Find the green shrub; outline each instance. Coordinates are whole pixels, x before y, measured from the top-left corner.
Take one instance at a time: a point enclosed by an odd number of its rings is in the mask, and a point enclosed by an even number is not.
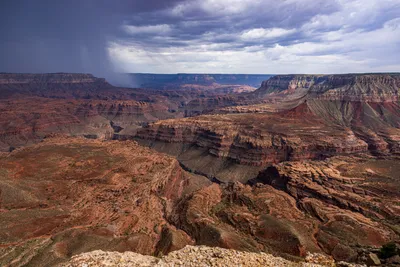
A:
[[[398,254],[399,254],[399,252],[395,243],[391,242],[391,243],[386,244],[382,246],[379,253],[379,257],[383,259],[389,258]]]

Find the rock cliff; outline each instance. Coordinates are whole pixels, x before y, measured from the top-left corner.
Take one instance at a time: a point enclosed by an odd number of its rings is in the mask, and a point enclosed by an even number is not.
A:
[[[400,74],[345,74],[343,75],[281,75],[275,76],[266,81],[264,81],[259,89],[251,94],[255,97],[266,97],[270,94],[279,94],[283,95],[300,94],[308,94],[309,97],[314,98],[329,100],[356,101],[379,102],[389,102],[398,101],[400,84]]]
[[[292,109],[276,112],[247,113],[215,115],[204,115],[197,117],[159,121],[141,129],[137,133],[138,140],[143,144],[151,146],[161,151],[175,155],[184,164],[191,169],[203,172],[210,176],[214,176],[221,180],[236,180],[238,176],[232,175],[233,170],[241,169],[237,165],[265,167],[272,163],[310,159],[321,159],[341,154],[351,154],[363,152],[382,153],[400,153],[400,117],[398,104],[386,102],[381,103],[355,102],[347,102],[313,99],[305,102]],[[238,180],[243,181],[252,176],[255,172],[249,172]],[[212,157],[216,160],[208,159]]]
[[[220,97],[211,96],[203,103],[196,100],[184,107],[186,114],[208,114],[213,112],[220,113],[222,108],[229,107],[234,111],[237,106],[243,107],[255,105],[259,107],[264,105],[279,104],[279,109],[288,109],[286,106],[293,107],[293,103],[306,99],[310,100],[316,99],[332,101],[381,103],[386,102],[393,103],[399,100],[400,74],[396,73],[383,73],[381,74],[348,74],[326,75],[276,75],[261,83],[261,87],[255,91],[229,96],[229,101],[221,101]],[[225,108],[222,112],[228,111]],[[194,109],[194,113],[190,112]]]
[[[25,97],[21,98],[16,98],[0,101],[0,111],[2,115],[0,118],[0,151],[9,151],[10,149],[39,141],[48,135],[54,133],[62,133],[69,134],[73,136],[84,136],[90,138],[110,139],[115,138],[124,138],[125,134],[131,136],[135,134],[137,128],[146,123],[179,116],[169,112],[169,107],[161,103],[153,103],[130,100],[116,100],[112,101],[100,100],[87,100],[81,99],[77,100],[73,99],[68,100],[36,97]]]
[[[232,105],[232,101],[224,100],[206,104],[212,96],[223,99],[225,94],[251,91],[255,89],[246,85],[233,85],[228,83],[235,77],[227,79],[227,84],[204,83],[205,75],[199,75],[199,77],[179,76],[179,87],[163,88],[124,88],[111,86],[105,79],[95,77],[90,74],[67,73],[27,74],[0,73],[0,108],[2,112],[0,140],[0,151],[5,151],[40,140],[49,133],[58,132],[95,138],[104,138],[127,139],[135,135],[137,129],[150,122],[164,119],[191,116],[201,113],[209,106],[222,105],[221,102],[228,102],[224,105]],[[240,79],[246,80],[250,78],[245,75]],[[197,82],[192,84],[185,83],[193,80]],[[218,77],[223,81],[226,77]]]
[[[14,74],[0,73],[0,110],[2,115],[0,119],[0,151],[8,151],[20,146],[37,142],[49,134],[54,133],[64,133],[76,136],[85,136],[91,138],[106,138],[111,139],[117,134],[116,138],[123,138],[126,134],[133,135],[139,126],[157,120],[184,116],[178,109],[180,102],[195,95],[186,94],[164,96],[151,91],[145,91],[140,89],[120,88],[114,87],[101,78],[97,78],[89,74],[73,74],[65,73],[43,74]]]
[[[104,79],[95,77],[91,74],[67,73],[32,74],[1,73],[0,73],[0,99],[9,97],[13,95],[27,94],[28,95],[37,95],[44,96],[49,94],[54,95],[65,93],[65,91],[93,90],[92,91],[113,87]]]

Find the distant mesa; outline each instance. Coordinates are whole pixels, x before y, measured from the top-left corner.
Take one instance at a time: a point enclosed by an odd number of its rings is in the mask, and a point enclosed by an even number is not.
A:
[[[397,73],[389,74],[355,74],[321,75],[281,75],[275,76],[268,80],[264,81],[259,89],[252,94],[258,97],[264,97],[270,94],[282,94],[307,93],[312,97],[320,99],[354,101],[367,101],[371,102],[390,101],[398,101],[400,82],[400,74]]]
[[[190,84],[209,85],[213,84],[228,85],[246,85],[257,88],[259,87],[263,81],[268,79],[274,75],[254,74],[187,74],[183,73],[175,74],[155,74],[137,73],[128,74],[138,87],[152,87],[163,88],[171,86],[177,86],[181,84]]]

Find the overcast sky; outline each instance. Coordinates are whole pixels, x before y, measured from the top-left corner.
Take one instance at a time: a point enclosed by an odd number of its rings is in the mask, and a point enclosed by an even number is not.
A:
[[[2,0],[0,4],[0,72],[87,72],[106,77],[110,72],[191,73],[334,73],[357,72],[400,72],[400,0],[208,0],[158,1],[152,0],[138,1],[116,0]]]

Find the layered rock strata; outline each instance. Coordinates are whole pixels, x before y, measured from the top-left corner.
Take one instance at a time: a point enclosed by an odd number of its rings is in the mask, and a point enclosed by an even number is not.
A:
[[[184,171],[176,159],[140,146],[131,141],[103,141],[78,138],[52,137],[38,144],[0,155],[0,264],[5,266],[42,265],[52,265],[66,261],[73,255],[98,249],[123,252],[132,251],[148,255],[164,255],[188,245],[205,245],[252,252],[264,252],[282,256],[293,261],[300,261],[310,253],[321,253],[330,255],[338,261],[363,262],[365,251],[374,251],[382,245],[399,239],[398,218],[400,160],[395,157],[380,159],[367,155],[334,157],[321,161],[286,162],[273,165],[261,172],[246,185],[238,182],[225,184],[211,183],[207,178]]]
[[[400,124],[399,107],[397,103],[370,103],[330,101],[322,100],[309,100],[296,107],[285,111],[276,112],[206,115],[190,118],[159,121],[141,129],[137,133],[137,138],[141,143],[174,155],[184,164],[193,170],[202,171],[208,175],[215,176],[222,180],[236,180],[231,172],[223,172],[227,167],[233,165],[266,167],[270,164],[286,161],[294,161],[308,159],[323,159],[335,155],[368,152],[382,154],[400,153]],[[202,170],[201,161],[207,161],[208,169]],[[242,178],[241,182],[254,175],[254,172]],[[215,160],[207,160],[207,155]]]

